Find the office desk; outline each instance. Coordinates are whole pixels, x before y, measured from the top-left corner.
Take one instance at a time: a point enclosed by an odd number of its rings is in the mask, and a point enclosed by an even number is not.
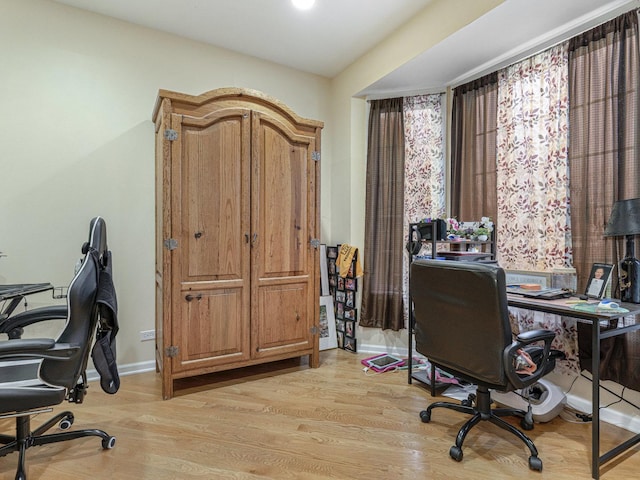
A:
[[[600,474],[600,467],[607,462],[640,442],[640,433],[601,455],[600,454],[600,424],[599,413],[600,395],[599,388],[600,340],[612,337],[640,329],[640,322],[638,318],[640,314],[640,304],[626,303],[620,303],[620,307],[626,308],[630,312],[626,313],[599,311],[593,313],[577,310],[567,303],[567,299],[551,300],[542,300],[524,297],[514,294],[507,294],[509,306],[575,318],[579,321],[590,323],[592,327],[592,461],[592,478],[598,479]],[[608,322],[612,320],[617,320],[619,326],[603,332],[601,328],[601,322]]]
[[[0,323],[8,317],[19,304],[25,296],[50,290],[54,288],[50,283],[39,283],[35,284],[10,284],[0,285],[0,301],[8,300],[10,302],[0,310]]]

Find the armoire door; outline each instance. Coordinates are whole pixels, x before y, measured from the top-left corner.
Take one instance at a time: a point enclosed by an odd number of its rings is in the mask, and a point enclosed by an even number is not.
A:
[[[177,132],[177,138],[172,143],[172,238],[177,239],[177,246],[173,252],[172,344],[178,347],[172,358],[173,372],[204,369],[224,363],[244,361],[250,358],[250,177],[250,145],[251,111],[241,108],[228,108],[199,118],[172,114],[172,129]]]
[[[284,123],[266,114],[253,111],[252,123],[252,231],[255,235],[251,251],[252,263],[252,353],[254,358],[284,355],[288,352],[312,347],[314,339],[313,330],[315,311],[318,307],[318,294],[316,290],[314,262],[315,255],[314,248],[310,243],[315,232],[316,210],[316,188],[315,184],[317,163],[312,157],[315,150],[315,137],[294,134]]]

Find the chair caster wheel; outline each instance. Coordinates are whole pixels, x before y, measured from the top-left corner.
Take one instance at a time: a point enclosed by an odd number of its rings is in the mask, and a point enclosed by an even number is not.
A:
[[[116,440],[116,437],[110,436],[107,438],[102,440],[102,448],[105,449],[110,449],[114,448]]]
[[[474,394],[469,394],[467,398],[461,401],[461,405],[464,406],[469,407],[473,407],[474,402],[476,398],[476,395]]]
[[[539,458],[534,456],[530,456],[529,459],[529,467],[531,470],[538,471],[542,471],[543,466],[542,462]]]
[[[429,423],[430,421],[430,412],[427,410],[425,410],[420,412],[420,418],[423,423]]]
[[[72,415],[68,415],[68,416],[60,421],[59,426],[60,430],[65,430],[70,429],[74,422],[74,416]]]
[[[531,412],[529,412],[520,420],[520,425],[523,430],[529,431],[534,429],[534,423],[533,418]]]
[[[449,454],[451,458],[458,462],[460,462],[461,461],[463,457],[463,453],[461,448],[454,445],[450,449]]]

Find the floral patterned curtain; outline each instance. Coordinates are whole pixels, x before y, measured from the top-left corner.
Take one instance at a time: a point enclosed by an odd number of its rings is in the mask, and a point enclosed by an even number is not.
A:
[[[444,218],[446,211],[445,189],[446,185],[444,132],[445,126],[444,97],[443,93],[404,97],[403,103],[405,154],[404,215],[404,238],[408,240],[408,225],[426,218]],[[403,276],[405,306],[408,306],[408,279],[409,253],[404,249]],[[405,320],[408,315],[408,308],[405,308]]]
[[[498,213],[497,217],[498,259],[503,268],[519,270],[551,271],[554,267],[571,267],[571,252],[568,187],[568,56],[566,42],[523,61],[499,72],[498,103],[497,164]]]
[[[444,130],[445,126],[442,94],[432,94],[404,98],[403,108],[405,143],[405,233],[408,223],[428,218],[443,218],[445,214],[445,161]]]
[[[498,72],[497,184],[497,256],[501,267],[517,270],[551,271],[557,267],[571,267],[571,239],[569,209],[568,136],[568,61],[567,44],[561,44]],[[552,346],[566,353],[566,361],[558,362],[559,371],[578,371],[576,320],[548,314],[510,308],[513,329],[516,333],[537,328],[549,329],[557,333]]]

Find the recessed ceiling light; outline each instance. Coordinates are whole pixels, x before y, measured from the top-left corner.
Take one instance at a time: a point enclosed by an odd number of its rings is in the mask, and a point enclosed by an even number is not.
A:
[[[297,8],[303,10],[307,10],[313,7],[315,0],[292,0],[293,5]]]

